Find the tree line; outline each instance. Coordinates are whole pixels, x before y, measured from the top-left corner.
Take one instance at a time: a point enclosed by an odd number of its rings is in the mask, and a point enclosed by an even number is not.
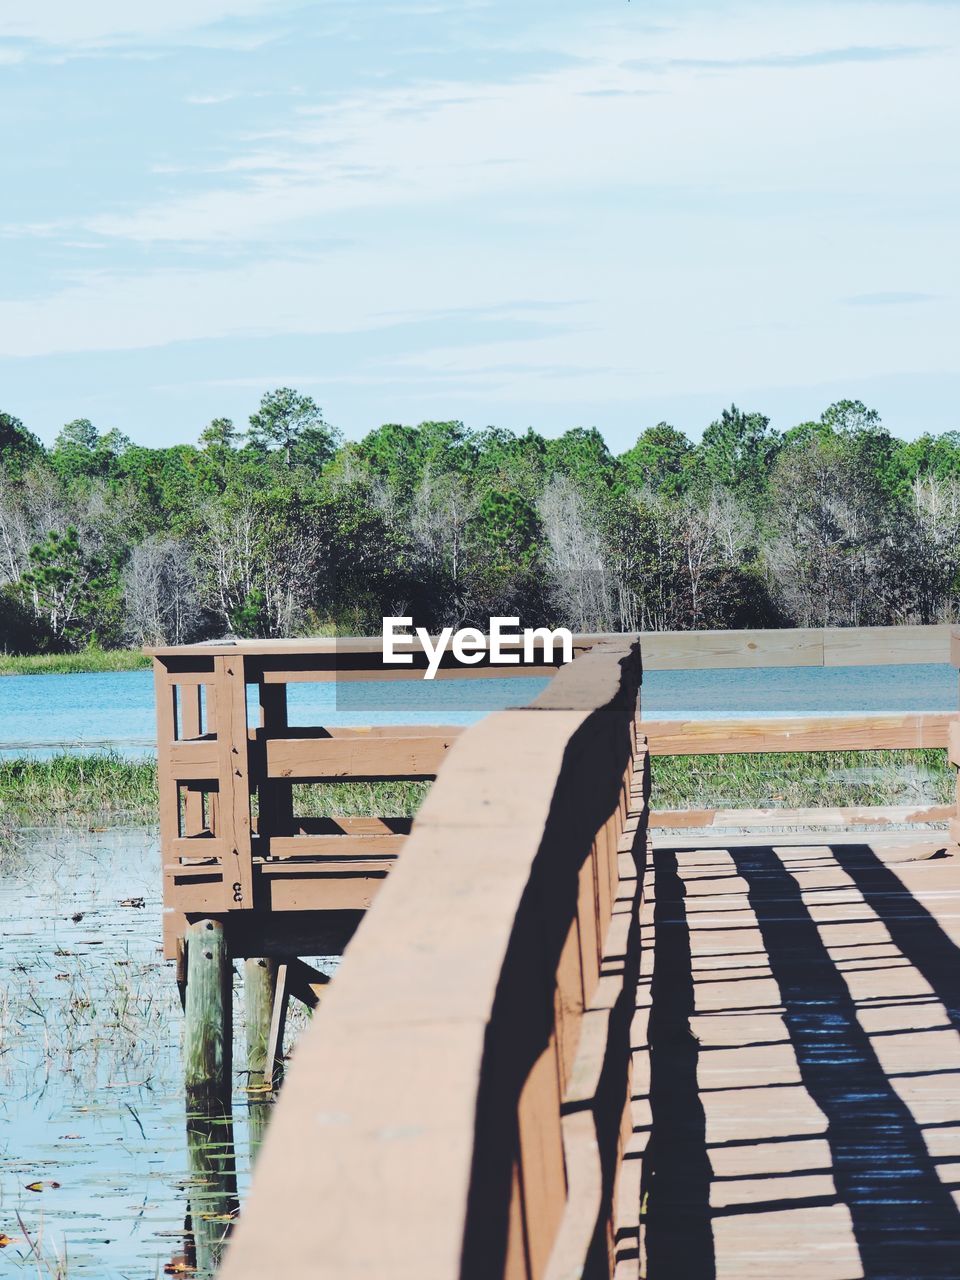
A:
[[[556,438],[446,422],[381,426],[357,442],[344,442],[311,397],[280,387],[266,394],[242,433],[229,418],[213,419],[194,444],[150,449],[81,418],[65,425],[49,450],[14,416],[0,412],[0,646],[11,653],[188,641],[232,633],[245,636],[378,632],[384,615],[412,615],[417,626],[482,625],[492,615],[519,615],[522,625],[563,624],[581,631],[917,623],[954,620],[960,601],[960,431],[900,441],[859,400],[834,403],[817,419],[780,432],[762,414],[731,407],[707,426],[697,444],[664,421],[642,431],[630,449],[615,457],[596,428],[575,428]]]

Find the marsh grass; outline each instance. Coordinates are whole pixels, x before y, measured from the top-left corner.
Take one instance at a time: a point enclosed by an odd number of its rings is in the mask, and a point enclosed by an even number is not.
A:
[[[101,820],[113,822],[119,819],[151,823],[156,821],[158,801],[155,761],[128,759],[113,751],[86,755],[62,753],[45,760],[19,756],[0,761],[0,833],[10,833],[20,827],[43,825],[55,822],[84,824]],[[295,809],[298,817],[355,816],[413,817],[430,786],[426,782],[337,783],[296,785]]]
[[[956,773],[947,761],[946,752],[937,748],[902,751],[848,751],[805,753],[780,753],[658,757],[652,761],[652,808],[668,810],[690,808],[788,808],[949,803],[953,799]]]
[[[652,807],[662,809],[721,807],[797,807],[950,803],[956,776],[942,749],[659,757],[654,760]],[[156,766],[152,760],[131,760],[111,751],[87,755],[61,754],[46,760],[18,757],[0,761],[0,830],[57,821],[78,823],[122,818],[151,823],[157,818]],[[430,786],[425,782],[295,784],[294,803],[297,817],[358,816],[414,817]]]
[[[298,817],[364,816],[414,817],[430,786],[429,782],[395,782],[354,783],[294,784],[294,811]]]
[[[113,751],[86,755],[61,753],[48,759],[17,757],[0,760],[0,824],[7,828],[22,825],[42,825],[52,821],[80,820],[101,815],[120,815],[148,819],[155,817],[157,805],[156,765],[152,760],[129,760]]]
[[[19,655],[0,654],[0,676],[40,674],[68,674],[124,671],[144,669],[151,665],[151,659],[138,650],[104,650],[96,648],[88,648],[76,653]]]

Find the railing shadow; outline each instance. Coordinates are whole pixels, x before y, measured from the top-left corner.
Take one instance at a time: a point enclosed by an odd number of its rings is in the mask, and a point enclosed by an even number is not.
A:
[[[866,902],[883,923],[899,951],[930,985],[954,1027],[960,1029],[960,951],[933,917],[913,895],[890,867],[866,844],[838,845],[831,847],[836,861],[854,883]]]
[[[647,1200],[645,1243],[650,1278],[677,1276],[689,1280],[712,1280],[716,1273],[714,1242],[710,1208],[711,1167],[706,1148],[706,1122],[697,1082],[699,1043],[689,1027],[695,1004],[690,931],[686,913],[685,890],[674,851],[664,849],[655,854],[654,960],[649,1021],[651,1136],[644,1162],[644,1196]]]
[[[865,1280],[911,1280],[957,1276],[960,1253],[960,1214],[936,1172],[915,1117],[893,1088],[858,1019],[856,1007],[845,982],[829,955],[796,881],[770,846],[731,848],[730,855],[745,882],[784,1008],[784,1019],[806,1090],[827,1118],[832,1170],[838,1197],[849,1209]],[[863,855],[846,868],[858,884],[863,881],[881,918],[890,927],[891,905],[897,903],[894,938],[925,975],[943,984],[942,948],[922,930],[940,930],[930,917],[922,924],[922,910],[895,877],[898,893]],[[909,898],[910,914],[900,909]]]

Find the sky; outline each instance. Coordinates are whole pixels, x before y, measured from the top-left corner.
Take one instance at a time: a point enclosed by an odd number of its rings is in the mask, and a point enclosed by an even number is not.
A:
[[[265,390],[288,384],[312,395],[349,439],[385,422],[452,418],[554,435],[573,426],[597,426],[619,452],[647,426],[666,419],[695,437],[730,402],[768,413],[779,428],[813,417],[838,397],[863,398],[899,436],[960,428],[957,219],[960,4],[955,0],[773,0],[692,4],[681,0],[169,0],[1,0],[0,18],[0,405],[50,443],[63,423],[80,416],[154,446],[192,441],[215,415],[244,425]]]

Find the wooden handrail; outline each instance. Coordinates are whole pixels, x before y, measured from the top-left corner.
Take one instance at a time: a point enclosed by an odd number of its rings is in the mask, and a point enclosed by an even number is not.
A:
[[[531,707],[493,714],[460,735],[443,763],[397,865],[361,925],[311,1025],[300,1040],[222,1270],[223,1280],[251,1280],[270,1273],[294,1280],[357,1280],[390,1275],[395,1280],[560,1280],[560,1276],[612,1276],[618,1230],[625,1249],[636,1248],[635,1226],[617,1219],[617,1184],[630,1131],[630,1028],[639,958],[637,864],[645,855],[649,781],[645,745],[635,737],[635,713],[640,667],[637,645],[615,640],[573,663]]]
[[[960,665],[960,628],[944,624],[900,626],[639,632],[645,670],[812,666],[821,667],[931,663]],[[339,678],[345,679],[349,658],[375,664],[383,646],[380,637],[319,638],[286,640],[240,640],[175,647],[157,647],[146,651],[156,657],[175,658],[240,654],[251,659],[264,658],[279,665],[299,657],[322,665],[339,656],[343,663]],[[574,636],[574,652],[585,651],[613,636],[583,633]],[[380,678],[420,678],[421,671],[402,667],[385,673],[380,663]],[[532,674],[529,668],[513,666],[494,668],[502,676]],[[490,673],[482,666],[449,674]]]

